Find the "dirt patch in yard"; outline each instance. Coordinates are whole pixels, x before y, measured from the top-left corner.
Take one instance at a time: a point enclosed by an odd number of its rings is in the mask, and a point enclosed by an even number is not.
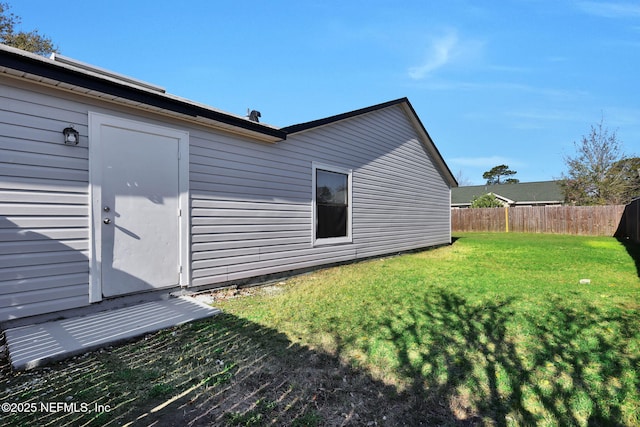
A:
[[[104,349],[26,372],[11,372],[6,362],[0,369],[0,403],[13,405],[14,412],[1,413],[3,425],[51,424],[56,425],[182,425],[188,426],[229,425],[247,426],[284,425],[300,426],[395,425],[473,424],[473,422],[453,419],[449,406],[431,398],[427,401],[412,393],[398,393],[395,388],[372,379],[367,373],[345,365],[331,355],[315,351],[291,341],[281,333],[230,315],[224,314],[212,318],[152,334],[130,343]],[[233,297],[245,291],[230,290],[225,297]]]

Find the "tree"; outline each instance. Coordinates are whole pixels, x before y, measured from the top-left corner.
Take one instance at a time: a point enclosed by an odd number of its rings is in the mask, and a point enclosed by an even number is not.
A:
[[[614,163],[607,174],[607,179],[611,184],[610,194],[612,195],[610,202],[617,204],[629,204],[633,198],[640,196],[640,157],[631,157],[625,158]]]
[[[481,196],[474,196],[471,204],[469,208],[485,208],[504,207],[503,203],[501,203],[493,193],[488,193]]]
[[[622,151],[622,143],[618,140],[616,131],[609,131],[602,119],[597,125],[592,125],[588,134],[583,136],[580,143],[574,142],[577,154],[573,156],[566,156],[564,160],[568,169],[567,174],[562,176],[560,181],[565,197],[565,202],[577,205],[592,205],[625,204],[629,202],[631,198],[638,195],[640,177],[638,175],[640,161],[637,157],[627,158]]]
[[[508,178],[501,182],[501,177],[505,175],[505,177],[514,175],[518,172],[508,169],[510,168],[506,165],[499,165],[494,167],[490,170],[483,173],[483,178],[487,180],[488,185],[496,184],[513,183],[518,183],[520,180],[513,178]]]
[[[0,43],[21,49],[41,55],[47,56],[53,52],[58,52],[57,48],[49,37],[42,35],[36,30],[28,32],[16,31],[16,27],[21,23],[20,17],[8,12],[10,6],[6,3],[0,3]]]
[[[458,184],[458,186],[469,186],[473,185],[472,181],[469,179],[464,175],[462,170],[459,170],[457,174],[456,173],[455,178]]]

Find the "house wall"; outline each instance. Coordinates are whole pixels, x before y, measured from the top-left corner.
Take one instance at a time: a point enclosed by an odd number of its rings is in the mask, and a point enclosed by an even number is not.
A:
[[[428,156],[400,106],[395,106],[291,136],[277,145],[247,144],[219,135],[191,133],[191,183],[193,243],[193,284],[197,286],[407,250],[450,242],[449,188]],[[312,209],[311,205],[312,161],[353,170],[353,243],[312,247]]]
[[[45,96],[24,87],[15,82],[0,78],[0,321],[88,305],[89,255],[89,215],[87,123],[86,107],[68,100]],[[61,130],[72,123],[83,137],[78,148],[63,145]]]
[[[191,286],[207,286],[259,276],[446,243],[450,242],[450,189],[422,145],[401,106],[393,106],[291,136],[285,141],[274,144],[257,142],[192,124],[136,111],[99,101],[7,79],[0,77],[0,321],[88,305],[89,261],[89,234],[88,111],[95,111],[188,131],[190,136],[190,171],[192,274]],[[353,170],[353,242],[348,244],[313,247],[312,242],[312,161]],[[70,123],[81,133],[80,147],[63,146],[61,130]]]

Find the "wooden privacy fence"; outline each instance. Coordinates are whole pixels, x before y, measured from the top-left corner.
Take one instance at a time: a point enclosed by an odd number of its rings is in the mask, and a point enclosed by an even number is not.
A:
[[[625,209],[625,205],[615,205],[611,206],[525,206],[502,208],[477,208],[451,209],[452,227],[453,232],[473,231],[484,232],[519,232],[614,236],[618,230]]]

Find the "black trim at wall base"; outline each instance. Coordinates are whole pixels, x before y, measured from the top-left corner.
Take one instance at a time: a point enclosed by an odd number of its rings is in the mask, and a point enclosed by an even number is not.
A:
[[[354,264],[378,259],[391,258],[403,255],[428,251],[451,245],[458,239],[452,238],[452,242],[440,244],[384,254],[325,264],[312,267],[291,270],[248,278],[240,280],[230,281],[207,285],[189,287],[184,291],[188,294],[199,294],[229,289],[240,289],[267,286],[272,285],[277,282],[335,267]]]

